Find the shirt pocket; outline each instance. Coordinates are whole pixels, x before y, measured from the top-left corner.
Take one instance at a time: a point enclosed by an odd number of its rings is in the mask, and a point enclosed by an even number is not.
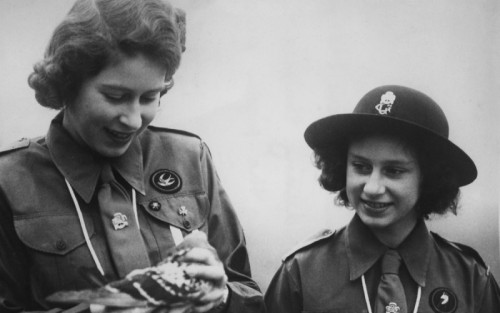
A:
[[[170,196],[158,196],[140,200],[139,204],[143,207],[150,217],[151,217],[155,220],[167,223],[184,231],[185,232],[190,232],[196,229],[203,228],[206,223],[209,212],[209,202],[206,193],[202,192],[198,193]]]
[[[15,229],[22,242],[28,247],[36,251],[56,255],[63,256],[69,253],[85,243],[85,239],[79,223],[78,215],[34,215],[32,216],[18,216],[14,218]],[[90,218],[85,218],[85,225],[90,238],[94,233],[94,227]]]
[[[78,216],[69,214],[56,214],[52,215],[42,214],[32,214],[34,215],[14,216],[14,224],[16,232],[21,241],[27,248],[30,260],[30,276],[37,279],[32,284],[41,284],[40,288],[67,288],[78,287],[81,280],[80,274],[78,274],[79,267],[93,267],[94,264],[88,249],[85,243],[85,239],[79,223]],[[90,238],[94,235],[94,226],[90,217],[85,217],[85,224]]]

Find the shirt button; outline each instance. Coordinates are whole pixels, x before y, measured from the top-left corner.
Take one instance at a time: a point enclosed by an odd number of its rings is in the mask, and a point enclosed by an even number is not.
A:
[[[191,225],[189,221],[185,220],[183,222],[184,227],[188,229],[191,228]]]
[[[153,211],[159,211],[161,209],[161,205],[160,203],[156,201],[153,201],[149,203],[149,208]]]
[[[56,243],[56,248],[61,251],[65,250],[67,246],[66,247],[66,243],[62,240],[58,240]]]

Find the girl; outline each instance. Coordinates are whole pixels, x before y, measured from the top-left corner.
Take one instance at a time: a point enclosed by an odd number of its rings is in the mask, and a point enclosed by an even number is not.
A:
[[[416,90],[401,86],[392,85],[375,88],[362,97],[352,114],[339,114],[320,119],[309,126],[305,133],[306,142],[314,149],[318,168],[322,171],[319,181],[326,190],[337,192],[337,201],[347,207],[352,207],[356,214],[347,226],[335,232],[327,231],[323,232],[285,258],[283,263],[274,277],[266,294],[266,303],[270,312],[400,312],[434,312],[439,313],[500,312],[500,294],[497,283],[475,251],[463,245],[452,243],[428,231],[424,220],[431,214],[443,214],[449,211],[456,213],[459,187],[473,182],[477,175],[476,167],[467,154],[448,140],[448,123],[442,110],[431,98]]]
[[[133,270],[147,268],[166,258],[170,250],[194,230],[199,230],[207,236],[196,235],[197,245],[184,256],[191,266],[186,271],[192,277],[210,281],[213,287],[209,292],[191,301],[190,309],[194,311],[261,312],[264,302],[257,285],[252,281],[243,231],[234,210],[218,178],[207,147],[197,136],[186,132],[149,126],[157,112],[161,97],[172,87],[174,74],[179,65],[184,45],[184,15],[163,0],[77,0],[67,16],[54,31],[43,60],[36,64],[28,80],[40,104],[60,111],[51,124],[46,136],[29,140],[22,140],[3,152],[0,158],[0,276],[0,312],[9,312],[50,310],[59,311],[45,298],[57,291],[91,289],[96,280],[107,282],[121,279]],[[88,310],[84,305],[71,311]],[[97,275],[81,275],[89,272]]]

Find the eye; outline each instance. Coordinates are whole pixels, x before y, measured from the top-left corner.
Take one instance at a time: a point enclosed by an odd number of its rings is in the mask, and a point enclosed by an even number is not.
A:
[[[407,170],[403,168],[395,167],[389,167],[385,169],[385,173],[386,172],[388,176],[393,177],[397,177],[405,173]]]
[[[146,104],[155,103],[158,101],[159,95],[161,93],[156,93],[152,94],[148,94],[141,96],[140,101],[141,104]]]
[[[364,174],[368,174],[370,173],[372,169],[370,164],[362,162],[356,161],[354,161],[350,163],[350,165],[354,170],[357,173]]]
[[[121,93],[103,93],[103,95],[106,99],[112,103],[118,103],[122,102],[126,100],[126,95]]]

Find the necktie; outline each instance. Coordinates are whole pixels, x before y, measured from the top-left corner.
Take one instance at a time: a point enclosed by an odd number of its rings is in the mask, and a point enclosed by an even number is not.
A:
[[[375,304],[375,313],[386,313],[390,312],[407,313],[407,304],[403,286],[399,277],[399,269],[402,261],[400,256],[396,250],[389,249],[385,254],[382,261],[382,276],[378,288],[378,292]]]
[[[150,266],[147,250],[141,234],[134,210],[134,206],[127,191],[123,186],[116,181],[111,166],[107,164],[102,168],[101,178],[102,184],[98,192],[98,200],[100,207],[100,213],[107,240],[115,266],[121,278],[128,274],[131,270],[144,268]]]

